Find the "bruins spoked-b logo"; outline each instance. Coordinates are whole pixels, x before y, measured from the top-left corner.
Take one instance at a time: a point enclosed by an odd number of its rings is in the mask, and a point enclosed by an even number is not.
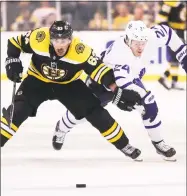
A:
[[[36,39],[38,42],[42,42],[45,38],[46,35],[44,31],[40,31],[39,32],[38,31],[36,35]]]
[[[48,79],[53,80],[58,80],[63,78],[64,76],[65,78],[66,72],[67,71],[60,69],[59,69],[53,65],[53,67],[50,66],[46,64],[42,64],[42,71],[43,73]]]
[[[80,43],[76,45],[75,48],[75,49],[78,54],[83,53],[83,52],[85,48],[84,44]]]

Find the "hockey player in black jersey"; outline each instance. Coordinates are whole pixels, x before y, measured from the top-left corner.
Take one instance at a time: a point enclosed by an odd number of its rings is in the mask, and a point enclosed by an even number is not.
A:
[[[164,2],[159,2],[160,8],[159,12],[156,18],[156,22],[159,24],[164,24],[169,26],[176,31],[177,35],[187,44],[187,11],[186,13],[187,6],[186,2],[174,1],[162,1]],[[169,89],[185,90],[181,87],[180,87],[178,82],[179,76],[178,72],[179,70],[179,64],[177,60],[173,51],[168,47],[167,48],[167,58],[170,65],[170,68],[165,71],[163,75],[158,79],[159,83],[163,85],[166,89],[171,90]],[[168,79],[170,75],[172,80],[171,84],[167,84],[169,83]]]
[[[70,24],[64,21],[55,21],[50,28],[42,27],[26,33],[26,34],[11,38],[8,41],[8,48],[6,62],[6,69],[7,77],[12,81],[21,82],[22,77],[23,67],[20,58],[20,53],[23,52],[32,54],[30,65],[28,69],[27,76],[22,82],[15,96],[13,117],[10,130],[9,128],[10,112],[11,108],[10,106],[5,110],[1,119],[1,147],[3,147],[8,140],[14,136],[22,123],[29,117],[35,117],[40,104],[48,100],[57,100],[70,110],[74,116],[78,119],[86,118],[95,128],[99,130],[102,135],[107,132],[111,132],[115,131],[117,133],[109,142],[113,144],[116,148],[122,151],[125,155],[135,159],[141,154],[140,150],[130,145],[127,137],[120,126],[101,105],[99,99],[93,95],[91,91],[79,77],[84,70],[93,80],[100,84],[102,84],[114,92],[113,101],[117,106],[123,110],[128,110],[136,104],[140,102],[140,96],[135,92],[131,90],[123,90],[117,87],[112,69],[106,66],[95,54],[92,48],[89,47],[78,38],[72,36],[73,30]]]

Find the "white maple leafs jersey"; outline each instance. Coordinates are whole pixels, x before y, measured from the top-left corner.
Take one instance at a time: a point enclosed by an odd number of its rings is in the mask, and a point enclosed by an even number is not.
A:
[[[124,41],[124,37],[122,36],[116,39],[113,44],[108,47],[104,54],[103,62],[107,65],[113,68],[114,74],[116,81],[117,85],[122,88],[132,89],[138,92],[143,97],[147,93],[146,89],[142,85],[142,83],[138,85],[137,81],[142,79],[142,78],[146,72],[147,66],[151,65],[150,64],[150,57],[154,55],[152,49],[156,47],[167,45],[175,52],[177,51],[176,56],[180,62],[180,59],[177,57],[184,56],[185,46],[175,32],[169,27],[165,25],[157,25],[149,29],[149,36],[148,41],[142,54],[141,57],[135,57],[132,52],[130,48],[128,47]]]

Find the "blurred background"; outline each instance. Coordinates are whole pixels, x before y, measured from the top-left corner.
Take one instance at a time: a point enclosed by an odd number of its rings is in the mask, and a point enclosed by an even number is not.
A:
[[[115,1],[109,2],[105,1],[101,2],[81,1],[58,2],[56,1],[39,1],[35,2],[29,1],[8,1],[6,2],[1,2],[1,31],[25,31],[42,26],[50,26],[53,21],[58,19],[62,19],[66,20],[72,24],[74,30],[122,30],[128,22],[130,20],[142,20],[149,26],[153,25],[155,20],[155,16],[158,11],[159,7],[159,2],[146,2],[130,1],[126,2],[122,1]]]

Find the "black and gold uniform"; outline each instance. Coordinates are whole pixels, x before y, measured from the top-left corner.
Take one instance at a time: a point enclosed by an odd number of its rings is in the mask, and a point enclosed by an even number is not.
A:
[[[50,43],[50,37],[49,28],[39,28],[22,35],[8,39],[8,52],[7,50],[8,57],[7,64],[18,63],[20,59],[16,60],[14,59],[19,57],[21,52],[30,53],[32,54],[30,65],[28,69],[28,74],[21,84],[15,96],[13,119],[11,125],[11,129],[9,129],[8,124],[9,120],[10,106],[8,108],[1,119],[1,146],[3,146],[16,132],[21,124],[30,116],[32,117],[36,115],[37,109],[42,102],[49,100],[57,100],[70,110],[77,119],[81,119],[85,117],[90,123],[102,133],[111,133],[115,131],[118,131],[117,137],[115,134],[115,140],[110,139],[114,145],[119,149],[124,148],[128,143],[128,139],[119,125],[110,115],[107,110],[101,107],[99,99],[93,95],[91,91],[79,77],[84,70],[88,75],[97,82],[104,85],[109,88],[109,86],[115,82],[112,69],[104,65],[102,61],[96,56],[92,48],[81,42],[79,38],[73,37],[65,56],[61,57],[57,56],[53,47]],[[19,64],[14,64],[14,68]],[[7,69],[9,72],[9,67]]]
[[[156,22],[159,24],[164,24],[169,26],[176,31],[177,35],[186,43],[187,33],[186,35],[187,27],[187,11],[186,13],[187,6],[187,2],[175,1],[162,1],[164,2],[159,2],[160,9],[158,14],[156,18]],[[172,87],[175,88],[175,84],[178,80],[178,69],[179,65],[175,55],[173,51],[168,47],[167,50],[167,59],[171,66],[170,70],[165,71],[165,74],[164,72],[165,77],[170,77],[168,76],[172,75]]]
[[[21,51],[27,53],[31,53],[32,57],[28,71],[28,75],[32,76],[44,82],[48,83],[67,84],[79,78],[83,70],[93,78],[96,82],[101,83],[103,77],[110,69],[102,63],[102,61],[98,58],[96,56],[93,50],[88,46],[82,43],[79,38],[73,37],[72,41],[66,54],[62,57],[58,57],[55,53],[54,49],[50,43],[49,32],[49,28],[45,27],[41,28],[28,32],[24,35],[19,36],[12,38],[8,40],[8,56],[19,57]]]

